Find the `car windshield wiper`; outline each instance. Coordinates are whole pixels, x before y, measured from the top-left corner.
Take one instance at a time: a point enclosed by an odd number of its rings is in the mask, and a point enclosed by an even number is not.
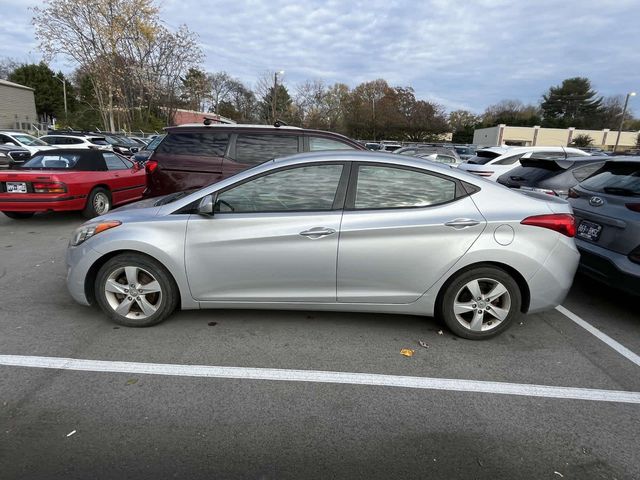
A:
[[[155,203],[155,206],[158,206],[165,205],[172,202],[184,197],[196,190],[195,189],[191,189],[191,190],[182,191],[171,194],[159,200]]]
[[[617,195],[628,196],[640,196],[640,192],[635,191],[628,188],[620,187],[604,187],[603,190],[606,193]]]

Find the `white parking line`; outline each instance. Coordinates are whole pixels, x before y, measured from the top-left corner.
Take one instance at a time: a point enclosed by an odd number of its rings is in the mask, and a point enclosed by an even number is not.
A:
[[[229,379],[323,383],[380,386],[419,389],[541,397],[564,399],[640,404],[640,392],[606,390],[482,381],[374,374],[343,372],[214,366],[167,364],[109,361],[52,357],[7,355],[0,355],[0,365],[9,366],[100,372],[190,377],[224,378]]]
[[[560,305],[556,307],[558,311],[577,324],[599,339],[626,358],[640,367],[640,356],[636,354],[589,323],[571,311]]]

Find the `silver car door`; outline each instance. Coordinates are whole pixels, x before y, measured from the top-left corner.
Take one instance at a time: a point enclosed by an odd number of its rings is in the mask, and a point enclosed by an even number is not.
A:
[[[191,216],[188,222],[185,257],[188,278],[193,298],[202,301],[283,302],[336,302],[336,268],[338,236],[348,176],[348,163],[324,163],[299,166],[269,172],[232,186],[217,194],[213,217]]]
[[[338,301],[366,303],[409,303],[416,300],[462,257],[484,229],[486,222],[460,182],[448,177],[419,170],[381,164],[361,164],[352,168],[352,178],[341,226],[338,259]]]

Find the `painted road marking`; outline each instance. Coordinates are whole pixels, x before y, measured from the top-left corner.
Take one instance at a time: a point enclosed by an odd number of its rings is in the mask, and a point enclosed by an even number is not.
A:
[[[99,372],[191,377],[222,378],[248,380],[260,380],[380,386],[406,388],[524,396],[640,404],[640,392],[607,390],[483,381],[375,374],[305,370],[192,365],[145,363],[33,356],[0,355],[0,365],[9,366]]]
[[[639,366],[640,366],[640,356],[636,354],[583,319],[577,315],[560,305],[555,308],[565,316],[577,324],[602,341],[610,347],[629,360]]]

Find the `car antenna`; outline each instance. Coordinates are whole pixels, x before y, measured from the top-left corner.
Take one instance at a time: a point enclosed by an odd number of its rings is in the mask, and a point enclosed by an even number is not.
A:
[[[287,126],[289,125],[285,122],[279,119],[275,119],[277,120],[274,123],[274,127],[278,128],[282,126]]]

